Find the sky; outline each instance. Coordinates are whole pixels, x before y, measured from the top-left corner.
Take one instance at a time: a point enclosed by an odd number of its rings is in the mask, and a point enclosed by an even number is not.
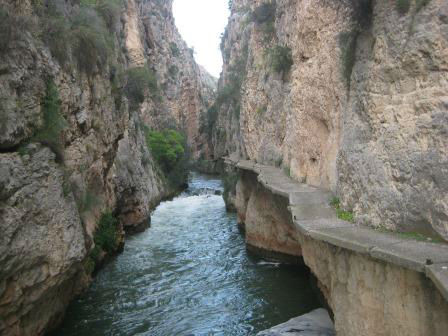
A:
[[[219,48],[220,40],[220,36],[224,31],[229,14],[228,5],[228,0],[175,0],[173,6],[174,16],[177,28],[189,47],[193,47],[195,51],[195,58],[196,62],[205,67],[206,71],[218,78],[222,67],[222,56]]]

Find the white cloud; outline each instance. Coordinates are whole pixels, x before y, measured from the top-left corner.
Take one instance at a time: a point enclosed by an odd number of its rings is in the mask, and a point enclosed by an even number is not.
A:
[[[220,36],[224,31],[229,14],[228,5],[228,0],[174,0],[173,9],[176,25],[183,38],[187,43],[189,47],[193,47],[195,51],[195,57],[196,61],[207,69],[214,76],[219,77],[222,67],[222,57],[219,48],[220,40]]]

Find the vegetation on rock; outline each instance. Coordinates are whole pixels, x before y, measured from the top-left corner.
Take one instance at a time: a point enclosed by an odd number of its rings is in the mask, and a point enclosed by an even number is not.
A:
[[[118,220],[111,212],[106,212],[102,214],[97,226],[93,239],[95,244],[95,246],[90,253],[85,265],[86,273],[91,274],[95,269],[96,265],[100,259],[102,253],[112,254],[112,253],[116,252],[119,246],[118,238]]]
[[[276,9],[276,3],[277,2],[273,1],[271,2],[267,2],[263,3],[254,9],[252,13],[251,14],[251,18],[255,23],[260,24],[271,22],[275,21]]]
[[[177,57],[180,56],[180,51],[176,43],[171,41],[170,46],[171,53],[173,57]]]
[[[67,126],[67,122],[63,117],[60,110],[60,102],[58,90],[56,86],[52,80],[50,80],[47,85],[46,95],[43,100],[43,104],[42,108],[43,114],[43,125],[36,133],[33,140],[49,147],[56,155],[56,160],[61,163],[63,162],[63,152],[62,131]]]
[[[257,7],[253,10],[250,16],[250,21],[255,22],[256,26],[264,33],[265,37],[265,42],[269,42],[275,35],[276,30],[275,29],[276,4],[276,1],[269,2],[263,3]]]
[[[277,45],[267,51],[268,64],[272,70],[283,75],[289,72],[293,64],[292,51],[288,46],[283,46]]]
[[[185,137],[175,130],[154,131],[146,128],[146,139],[147,145],[151,152],[155,160],[170,183],[175,187],[179,186],[185,183],[188,173],[188,152]]]
[[[97,11],[89,7],[81,7],[79,11],[72,19],[71,30],[73,37],[73,54],[76,58],[79,70],[83,71],[89,75],[93,74],[97,67],[101,70],[107,63],[109,55],[114,47],[105,24],[104,20],[100,18]]]
[[[411,6],[411,0],[396,0],[396,8],[398,12],[402,14],[406,14],[409,10]]]
[[[130,101],[132,107],[134,108],[144,101],[145,97],[145,92],[149,90],[154,94],[158,93],[158,88],[157,79],[155,73],[150,69],[147,66],[132,68],[127,71],[127,82],[125,86],[125,91],[126,95]]]
[[[330,204],[332,206],[335,208],[337,215],[338,218],[345,221],[351,222],[353,223],[354,222],[354,218],[353,213],[349,211],[345,211],[345,210],[341,208],[340,204],[340,200],[337,198],[335,197],[331,199]]]
[[[0,54],[6,53],[9,49],[11,42],[15,41],[20,39],[24,32],[30,29],[34,22],[34,21],[17,13],[14,13],[5,6],[0,4]]]
[[[358,33],[354,31],[344,32],[339,35],[339,44],[341,52],[341,60],[342,76],[348,88],[350,87],[350,83],[351,75],[352,74],[356,59],[356,49],[357,43]]]

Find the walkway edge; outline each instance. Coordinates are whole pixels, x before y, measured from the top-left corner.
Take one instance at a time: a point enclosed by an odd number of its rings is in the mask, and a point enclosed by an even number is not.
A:
[[[371,258],[425,274],[431,281],[448,302],[448,244],[441,244],[411,240],[392,234],[380,232],[368,227],[360,227],[348,222],[342,221],[334,217],[328,216],[328,206],[332,193],[293,180],[289,177],[279,168],[261,165],[249,160],[237,160],[227,157],[223,159],[225,163],[239,169],[253,172],[258,175],[257,179],[263,186],[274,194],[288,198],[290,204],[288,208],[299,231],[306,236],[354,252],[370,256]],[[300,203],[305,201],[306,205],[319,205],[325,208],[325,217],[319,218],[307,219],[302,216]]]

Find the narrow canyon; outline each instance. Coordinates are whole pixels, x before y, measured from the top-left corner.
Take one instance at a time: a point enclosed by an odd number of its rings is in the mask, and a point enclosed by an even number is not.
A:
[[[187,45],[176,26],[172,3],[183,0],[0,0],[0,249],[0,336],[74,335],[238,335],[445,336],[448,329],[448,4],[447,0],[223,0],[230,11],[227,26],[221,36],[222,72],[217,79],[195,60],[195,50]]]

